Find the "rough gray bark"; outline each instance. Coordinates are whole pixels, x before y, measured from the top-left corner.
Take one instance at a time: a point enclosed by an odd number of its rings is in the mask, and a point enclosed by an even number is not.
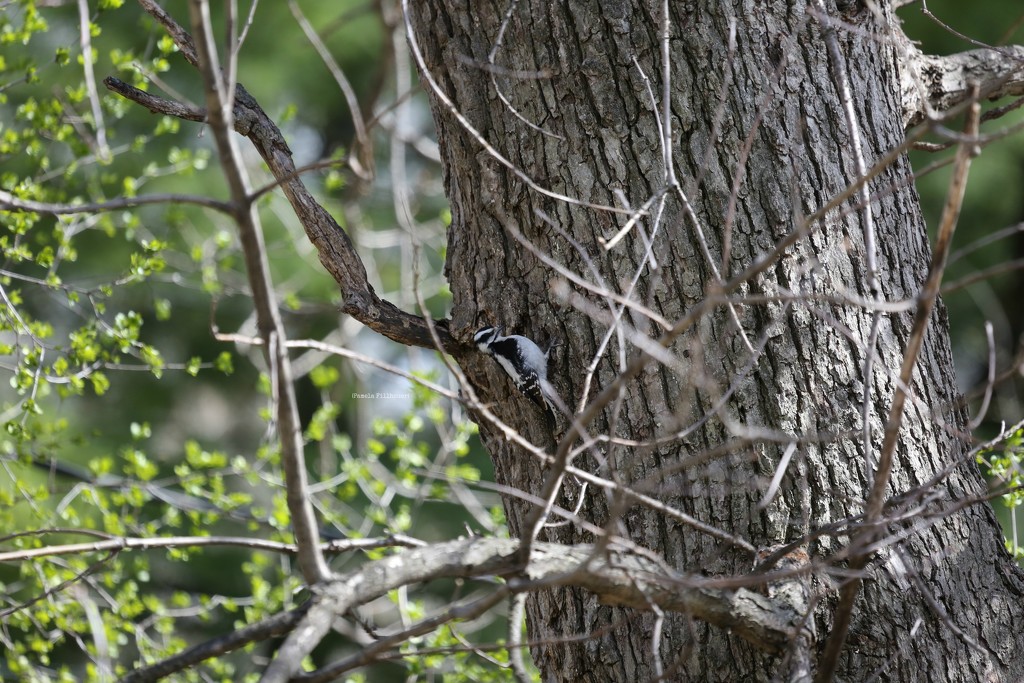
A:
[[[682,429],[712,412],[712,418],[685,438],[651,447],[604,449],[614,475],[694,517],[762,547],[788,542],[860,513],[869,487],[860,432],[864,357],[872,316],[861,308],[811,296],[869,296],[860,214],[847,202],[739,291],[751,295],[801,294],[809,300],[743,306],[738,311],[747,337],[766,351],[754,361],[725,308],[717,307],[673,346],[682,370],[653,365],[626,389],[620,415],[607,410],[590,431],[643,441]],[[710,263],[720,264],[727,234],[731,244],[724,278],[744,270],[856,179],[851,143],[820,26],[804,2],[740,2],[733,4],[671,3],[671,100],[674,166],[707,236],[710,262],[674,194],[654,241],[660,271],[641,276],[637,298],[672,322],[697,305],[716,282]],[[659,98],[661,90],[660,3],[525,1],[513,6],[494,69],[485,68],[510,4],[433,0],[413,3],[411,19],[427,68],[471,125],[539,186],[588,202],[617,206],[616,190],[637,207],[664,184],[656,111],[643,76]],[[892,524],[889,531],[902,534],[900,560],[885,548],[870,566],[839,667],[839,678],[944,681],[1018,680],[1024,673],[1021,657],[1024,580],[1005,552],[992,510],[984,504],[943,512],[986,488],[964,444],[965,415],[951,408],[956,399],[945,312],[939,307],[925,342],[900,440],[889,493],[908,492],[957,462],[912,521]],[[589,265],[538,211],[584,246],[606,281],[621,293],[643,260],[644,243],[636,229],[609,252],[600,247],[625,222],[623,215],[574,205],[538,193],[481,147],[435,95],[433,101],[452,214],[447,267],[454,299],[452,333],[465,340],[483,323],[499,323],[518,333],[561,340],[550,367],[551,378],[571,406],[579,402],[582,378],[607,326],[559,300],[548,285],[555,274],[513,238],[514,229],[567,268],[589,277]],[[576,589],[543,591],[527,604],[534,659],[546,680],[635,681],[653,678],[652,612],[601,605],[592,594]],[[867,12],[857,9],[840,17],[863,32],[838,32],[869,167],[904,140],[899,55],[893,44],[868,38],[890,30]],[[930,248],[907,162],[902,156],[871,182],[882,298],[892,301],[914,298],[926,276]],[[682,616],[666,614],[660,646],[668,679],[702,681],[769,680],[780,668],[780,656],[763,653],[727,631]],[[660,554],[677,571],[730,578],[750,572],[751,554],[638,505],[627,508],[612,528]],[[877,451],[913,313],[882,314],[871,386],[872,451]],[[463,365],[485,400],[497,400],[496,413],[544,446],[543,422],[528,402],[511,399],[496,367],[470,361]],[[483,423],[480,430],[493,456],[498,482],[533,493],[542,486],[542,468]],[[825,534],[808,544],[811,563],[840,568],[846,534]],[[779,493],[764,511],[756,507],[788,444],[767,432],[800,442]],[[829,632],[835,595],[821,579],[812,658]],[[580,515],[601,526],[609,523],[608,500],[591,491]],[[619,373],[616,341],[597,370],[595,394]],[[564,543],[593,542],[591,534],[567,526],[545,531],[544,539]],[[517,534],[530,507],[510,498],[506,505],[511,530]],[[554,136],[530,128],[500,100],[491,74],[518,113]],[[681,469],[673,468],[712,448],[727,453]],[[729,200],[737,173],[742,181],[732,216]],[[577,464],[597,473],[600,464],[586,457]],[[728,48],[732,20],[736,22],[736,50]],[[938,603],[953,624],[947,623],[928,602]],[[512,71],[551,76],[514,78]],[[631,323],[648,330],[640,315]]]

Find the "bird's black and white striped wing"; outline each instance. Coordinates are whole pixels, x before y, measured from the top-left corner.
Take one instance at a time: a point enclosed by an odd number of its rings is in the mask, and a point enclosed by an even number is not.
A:
[[[510,337],[504,337],[492,342],[491,346],[494,358],[514,382],[518,390],[527,396],[545,411],[550,409],[543,392],[541,378],[535,373],[528,370],[530,366],[521,355],[523,345]]]

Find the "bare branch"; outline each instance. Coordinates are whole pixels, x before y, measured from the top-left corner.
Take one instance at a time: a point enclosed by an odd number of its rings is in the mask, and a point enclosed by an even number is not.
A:
[[[295,626],[306,614],[310,606],[309,602],[289,612],[281,613],[252,625],[246,626],[222,637],[200,644],[153,665],[136,669],[127,673],[122,679],[122,683],[147,683],[155,681],[214,657],[236,650],[250,643],[257,642],[291,632]]]
[[[57,216],[114,211],[122,209],[155,204],[192,204],[217,210],[223,213],[230,214],[233,210],[230,204],[199,195],[165,194],[156,194],[131,197],[124,197],[104,202],[73,204],[52,203],[21,199],[6,191],[0,189],[0,210],[13,209]]]
[[[79,36],[82,53],[84,77],[93,119],[93,125],[96,132],[96,145],[95,152],[98,159],[105,162],[111,159],[111,151],[108,145],[104,120],[93,68],[93,51],[91,43],[91,30],[88,4],[88,0],[78,0],[79,20]]]
[[[995,384],[996,378],[996,351],[994,335],[994,328],[991,321],[985,321],[985,327],[986,337],[989,351],[987,379],[985,385],[982,403],[976,415],[969,423],[968,428],[972,431],[976,430],[982,423],[987,413]]]
[[[151,538],[112,537],[101,541],[60,545],[4,552],[0,553],[0,562],[9,562],[22,561],[42,557],[49,557],[61,555],[143,548],[210,546],[229,546],[244,547],[275,552],[294,553],[296,549],[295,545],[253,538],[217,536],[207,537],[173,537]]]
[[[944,112],[970,99],[971,85],[976,83],[981,89],[980,98],[994,100],[1004,97],[1024,95],[1024,46],[986,47],[945,56],[927,55],[907,40],[905,58],[908,63],[903,71],[904,121],[907,126],[914,125],[927,119],[930,112]]]
[[[237,208],[233,216],[237,223],[260,334],[264,341],[264,350],[273,381],[277,425],[285,473],[286,495],[293,530],[299,550],[298,559],[307,584],[315,584],[326,580],[331,575],[318,544],[317,523],[309,498],[301,428],[290,362],[286,348],[287,335],[277,306],[259,218],[254,206],[247,202],[249,183],[232,131],[233,126],[232,113],[234,108],[228,98],[213,39],[208,3],[204,0],[190,0],[189,7],[193,30],[198,36],[199,67],[204,79],[208,117],[232,198]]]
[[[38,558],[73,554],[140,549],[183,547],[239,547],[285,554],[297,554],[297,545],[257,538],[226,536],[127,537],[116,537],[83,529],[53,529],[37,531],[32,534],[51,533],[68,533],[91,534],[101,536],[104,540],[88,543],[66,544],[10,551],[0,553],[0,562],[15,562]],[[403,535],[396,535],[381,538],[339,539],[322,544],[323,551],[328,554],[393,546],[416,547],[424,544],[420,541]],[[19,534],[15,534],[6,538],[12,538]]]
[[[517,593],[511,597],[508,619],[508,630],[509,662],[517,683],[528,683],[532,680],[526,669],[523,653],[522,634],[525,617],[525,604],[527,596],[525,593]]]
[[[359,148],[360,165],[358,171],[363,172],[362,166],[367,163],[372,163],[373,152],[372,143],[365,124],[355,91],[345,74],[318,34],[310,24],[295,0],[289,0],[288,6],[300,27],[336,82],[344,97],[350,112]],[[355,162],[354,158],[350,161]]]

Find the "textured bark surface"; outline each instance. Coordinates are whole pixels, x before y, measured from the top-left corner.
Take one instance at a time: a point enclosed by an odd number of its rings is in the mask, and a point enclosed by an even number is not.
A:
[[[643,441],[678,430],[715,411],[715,416],[683,440],[644,449],[616,449],[607,454],[618,476],[681,510],[762,547],[797,539],[809,531],[859,513],[868,488],[860,432],[863,351],[872,317],[859,308],[819,301],[739,307],[740,320],[752,343],[766,339],[765,353],[754,363],[724,308],[717,308],[674,345],[683,371],[653,365],[627,388],[615,435]],[[639,66],[661,98],[660,2],[523,0],[513,10],[496,60],[501,91],[523,117],[560,138],[530,128],[499,100],[486,65],[509,3],[427,0],[413,3],[411,20],[428,69],[465,118],[503,155],[543,188],[589,202],[616,206],[616,190],[638,207],[664,183],[656,112]],[[720,264],[733,176],[742,174],[725,277],[749,265],[856,178],[850,139],[821,31],[804,2],[744,2],[730,4],[671,3],[671,98],[674,164],[704,229],[714,261]],[[865,680],[879,669],[883,680],[975,681],[1020,679],[1024,582],[1006,555],[991,508],[978,504],[945,517],[940,510],[985,488],[973,461],[954,469],[902,545],[906,569],[886,551],[869,567],[839,671],[842,680]],[[606,327],[558,301],[548,287],[554,273],[515,240],[509,225],[575,273],[589,274],[588,265],[565,239],[536,215],[538,209],[585,247],[606,281],[622,292],[643,259],[644,243],[636,230],[608,253],[599,245],[624,223],[623,215],[569,204],[537,193],[483,150],[435,97],[435,114],[452,211],[447,268],[454,299],[451,333],[466,340],[483,323],[500,323],[512,332],[562,340],[551,361],[550,378],[571,405],[579,402],[582,378]],[[655,617],[642,611],[601,605],[585,591],[544,592],[528,603],[529,637],[540,642],[591,633],[591,639],[538,645],[532,652],[545,680],[635,681],[653,678],[650,635]],[[924,343],[890,486],[893,495],[921,484],[965,454],[963,415],[947,409],[956,395],[945,313],[941,306]],[[860,217],[846,204],[741,291],[752,294],[855,294],[868,298]],[[866,13],[842,15],[865,31],[839,34],[869,166],[904,140],[896,50],[865,35],[886,30]],[[872,182],[881,286],[886,300],[914,298],[925,278],[930,249],[908,163],[902,158]],[[770,680],[781,659],[759,652],[731,633],[677,615],[667,615],[660,648],[672,681]],[[661,271],[642,273],[637,297],[671,321],[679,318],[701,300],[714,277],[678,201],[672,199],[654,243]],[[658,552],[678,571],[730,576],[748,572],[754,559],[745,552],[645,508],[632,507],[622,516],[623,529],[636,543]],[[912,313],[882,315],[872,387],[873,450],[877,451]],[[537,443],[544,444],[543,421],[527,402],[507,398],[508,385],[492,364],[465,362],[469,377],[501,416]],[[500,484],[537,492],[543,477],[540,466],[481,424]],[[738,441],[744,429],[765,429],[803,438],[776,498],[764,511],[756,507],[787,445],[771,440]],[[918,572],[932,596],[976,649],[940,619],[904,572]],[[736,444],[729,454],[665,476],[662,471],[727,442]],[[580,515],[598,525],[608,522],[605,496],[591,492]],[[615,341],[597,370],[595,394],[619,371]],[[565,543],[590,542],[593,537],[571,526],[546,530],[543,539]],[[824,536],[809,545],[812,562],[841,549],[849,538]],[[835,593],[826,592],[815,614],[817,633],[828,635]],[[511,530],[517,534],[528,507],[511,499],[506,504]],[[509,72],[550,72],[551,78],[516,78]],[[736,20],[736,50],[729,55],[730,20]],[[718,136],[710,138],[718,107],[724,112]],[[744,142],[754,129],[748,161],[741,166]],[[853,433],[822,441],[811,437],[843,430]],[[608,432],[611,413],[591,430]],[[583,458],[579,466],[597,472],[597,463]]]

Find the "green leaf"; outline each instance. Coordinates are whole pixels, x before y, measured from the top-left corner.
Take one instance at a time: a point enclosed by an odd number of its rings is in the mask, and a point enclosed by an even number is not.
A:
[[[214,362],[214,364],[217,370],[226,375],[230,375],[234,372],[231,353],[227,351],[222,351]]]
[[[335,384],[340,379],[340,374],[336,368],[332,366],[324,364],[316,367],[310,372],[310,378],[316,388],[321,389],[326,389]]]

